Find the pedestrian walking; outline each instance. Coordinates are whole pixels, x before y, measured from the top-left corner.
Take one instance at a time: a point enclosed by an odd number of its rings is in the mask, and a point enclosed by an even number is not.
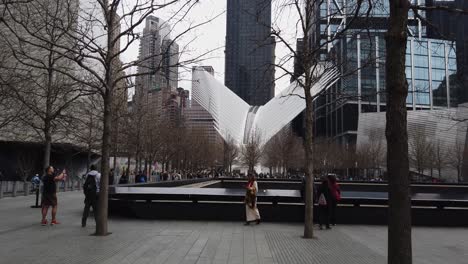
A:
[[[97,170],[96,165],[91,165],[90,170],[87,175],[85,182],[83,186],[83,190],[85,197],[84,204],[85,204],[83,213],[82,218],[82,227],[86,227],[87,219],[89,215],[90,209],[92,206],[94,218],[97,224],[97,203],[99,194],[100,186],[100,182],[101,174]]]
[[[256,224],[260,224],[261,217],[257,206],[257,200],[258,184],[253,173],[249,173],[248,176],[248,182],[246,186],[245,206],[246,206],[246,221],[245,225],[249,225],[252,222],[256,222]]]
[[[323,229],[323,225],[325,225],[327,229],[331,229],[330,224],[330,210],[331,198],[331,194],[328,181],[327,178],[324,178],[319,188],[318,189],[318,202],[319,216],[318,214],[319,225],[320,229]]]
[[[65,169],[58,175],[55,174],[55,170],[52,166],[48,166],[45,170],[45,174],[42,179],[43,183],[43,188],[41,204],[42,210],[42,217],[41,224],[44,226],[48,224],[47,218],[46,220],[49,207],[52,207],[52,211],[51,214],[52,218],[50,224],[52,225],[61,224],[57,221],[56,216],[58,208],[58,202],[56,193],[57,189],[57,185],[56,182],[64,180],[66,176],[66,171]]]
[[[330,214],[330,222],[334,227],[336,224],[336,212],[337,204],[341,199],[341,191],[336,179],[337,178],[333,175],[328,175],[327,177],[329,185],[331,196],[329,208]]]

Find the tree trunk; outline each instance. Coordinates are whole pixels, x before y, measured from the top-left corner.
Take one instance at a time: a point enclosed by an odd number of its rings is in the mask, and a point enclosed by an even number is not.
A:
[[[51,147],[52,138],[51,133],[50,122],[48,121],[45,122],[44,135],[44,154],[43,167],[44,169],[48,166],[50,165]]]
[[[388,31],[386,35],[386,77],[387,104],[386,119],[387,158],[388,170],[389,194],[388,227],[388,264],[412,264],[411,222],[411,203],[409,175],[408,144],[406,99],[408,92],[408,85],[405,72],[405,59],[407,40],[407,26],[409,3],[407,0],[390,0],[390,13]]]
[[[310,89],[306,89],[305,94],[306,107],[305,122],[306,129],[305,138],[305,178],[306,182],[305,191],[305,208],[304,231],[304,238],[313,238],[314,233],[313,230],[313,186],[314,182],[313,173],[313,165],[312,161],[313,153],[312,146],[313,134],[313,130],[312,124],[313,120],[313,109],[312,100],[310,92]],[[311,87],[306,84],[305,88],[306,87]]]
[[[129,154],[127,158],[127,168],[125,174],[128,176],[130,173],[130,167],[131,159],[131,155]]]
[[[107,22],[108,31],[107,38],[108,49],[105,64],[106,68],[105,84],[103,96],[104,109],[103,122],[102,147],[101,167],[102,175],[100,183],[100,189],[97,214],[96,233],[97,236],[104,236],[108,235],[108,200],[109,172],[111,144],[111,135],[113,112],[113,95],[115,86],[114,81],[115,80],[114,75],[116,73],[114,69],[115,51],[114,45],[115,31],[115,24],[116,14],[107,9],[109,5],[108,1],[103,1],[103,10],[102,10]]]
[[[86,173],[90,172],[89,171],[89,170],[91,163],[91,148],[88,148],[87,153],[87,164]]]
[[[115,175],[117,163],[116,156],[114,152],[113,162],[113,166],[112,167],[114,170],[114,174],[112,175],[116,176]]]
[[[108,225],[107,221],[108,217],[108,193],[109,177],[104,177],[109,174],[109,163],[111,143],[111,139],[110,135],[112,114],[111,108],[112,100],[112,91],[107,91],[104,100],[103,132],[102,143],[101,169],[103,177],[101,177],[100,186],[100,190],[98,202],[98,214],[96,228],[96,235],[101,236],[108,235]]]

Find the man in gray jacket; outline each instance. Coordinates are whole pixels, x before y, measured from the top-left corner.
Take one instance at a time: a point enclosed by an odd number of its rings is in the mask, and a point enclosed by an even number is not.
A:
[[[92,207],[95,220],[97,216],[97,201],[99,193],[100,187],[100,182],[101,174],[97,170],[95,165],[91,165],[90,170],[87,175],[85,182],[83,186],[83,190],[85,195],[85,202],[84,200],[85,205],[83,214],[82,219],[82,227],[86,227],[86,222],[89,215],[90,208]]]

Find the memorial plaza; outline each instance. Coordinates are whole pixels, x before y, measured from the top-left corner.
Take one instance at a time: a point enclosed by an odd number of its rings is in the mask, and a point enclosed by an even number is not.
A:
[[[302,223],[274,223],[264,222],[259,225],[243,226],[241,222],[185,221],[171,221],[147,220],[113,217],[109,221],[109,229],[112,234],[105,237],[90,236],[95,231],[94,222],[90,219],[87,228],[81,228],[80,223],[83,206],[83,195],[81,191],[58,193],[59,204],[58,219],[62,224],[55,226],[40,226],[40,209],[29,208],[34,202],[33,196],[0,199],[0,263],[165,263],[328,263],[339,264],[370,263],[368,264],[386,263],[387,227],[383,226],[339,225],[330,230],[317,230],[315,239],[301,239],[303,228]],[[468,228],[459,228],[414,227],[413,232],[414,263],[422,264],[431,263],[467,263],[468,251]]]

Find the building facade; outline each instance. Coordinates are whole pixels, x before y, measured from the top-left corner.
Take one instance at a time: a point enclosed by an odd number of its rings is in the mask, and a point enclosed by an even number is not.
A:
[[[275,58],[274,52],[275,48],[275,42],[274,37],[270,36],[271,28],[271,0],[231,0],[227,2],[227,17],[225,61],[225,85],[250,105],[265,105],[274,95],[274,79],[275,70],[274,66]]]
[[[345,36],[334,38],[335,34],[340,31],[350,14],[345,13],[355,10],[348,1],[339,1],[335,2],[323,2],[315,11],[318,30],[310,30],[316,34],[310,37],[317,41],[311,43],[322,49],[321,60],[333,60],[340,69],[342,77],[337,83],[314,101],[315,114],[314,119],[314,136],[318,138],[332,138],[344,144],[355,144],[360,114],[371,112],[384,112],[386,103],[385,84],[385,41],[384,36],[387,26],[389,10],[387,1],[379,1],[368,14],[367,7],[363,6],[362,16],[358,17],[348,29]],[[459,104],[465,102],[463,98],[463,90],[457,74],[460,62],[457,63],[457,51],[459,44],[449,40],[454,39],[454,31],[450,26],[453,22],[448,13],[439,13],[420,12],[421,17],[433,22],[432,27],[410,12],[408,24],[409,39],[407,44],[406,63],[406,72],[408,83],[408,91],[407,104],[408,110],[429,110],[455,107]],[[423,1],[417,2],[422,5],[434,5],[441,1]]]
[[[216,129],[215,120],[211,114],[207,111],[196,101],[192,99],[188,101],[188,105],[184,116],[187,123],[187,127],[194,133],[200,133],[202,136],[207,138],[210,144],[215,144],[223,141]],[[199,66],[207,72],[213,76],[214,76],[214,70],[212,66]],[[192,75],[197,69],[197,67],[192,67]]]
[[[166,107],[176,91],[178,84],[178,71],[179,49],[178,45],[170,37],[170,26],[164,21],[154,16],[150,16],[146,19],[145,26],[140,43],[139,58],[139,62],[137,70],[140,75],[136,77],[135,84],[135,104],[139,104],[139,108],[148,121],[159,122],[165,117]]]
[[[315,137],[333,138],[344,144],[355,144],[357,135],[359,118],[362,113],[377,112],[385,112],[386,108],[385,79],[385,44],[383,34],[376,34],[371,37],[358,35],[345,38],[334,46],[337,62],[345,76],[314,102],[315,111],[314,126],[314,133]],[[430,110],[457,107],[459,103],[458,98],[460,87],[456,77],[457,70],[456,55],[456,48],[452,42],[443,40],[410,37],[407,43],[406,64],[406,74],[408,83],[407,110]]]

